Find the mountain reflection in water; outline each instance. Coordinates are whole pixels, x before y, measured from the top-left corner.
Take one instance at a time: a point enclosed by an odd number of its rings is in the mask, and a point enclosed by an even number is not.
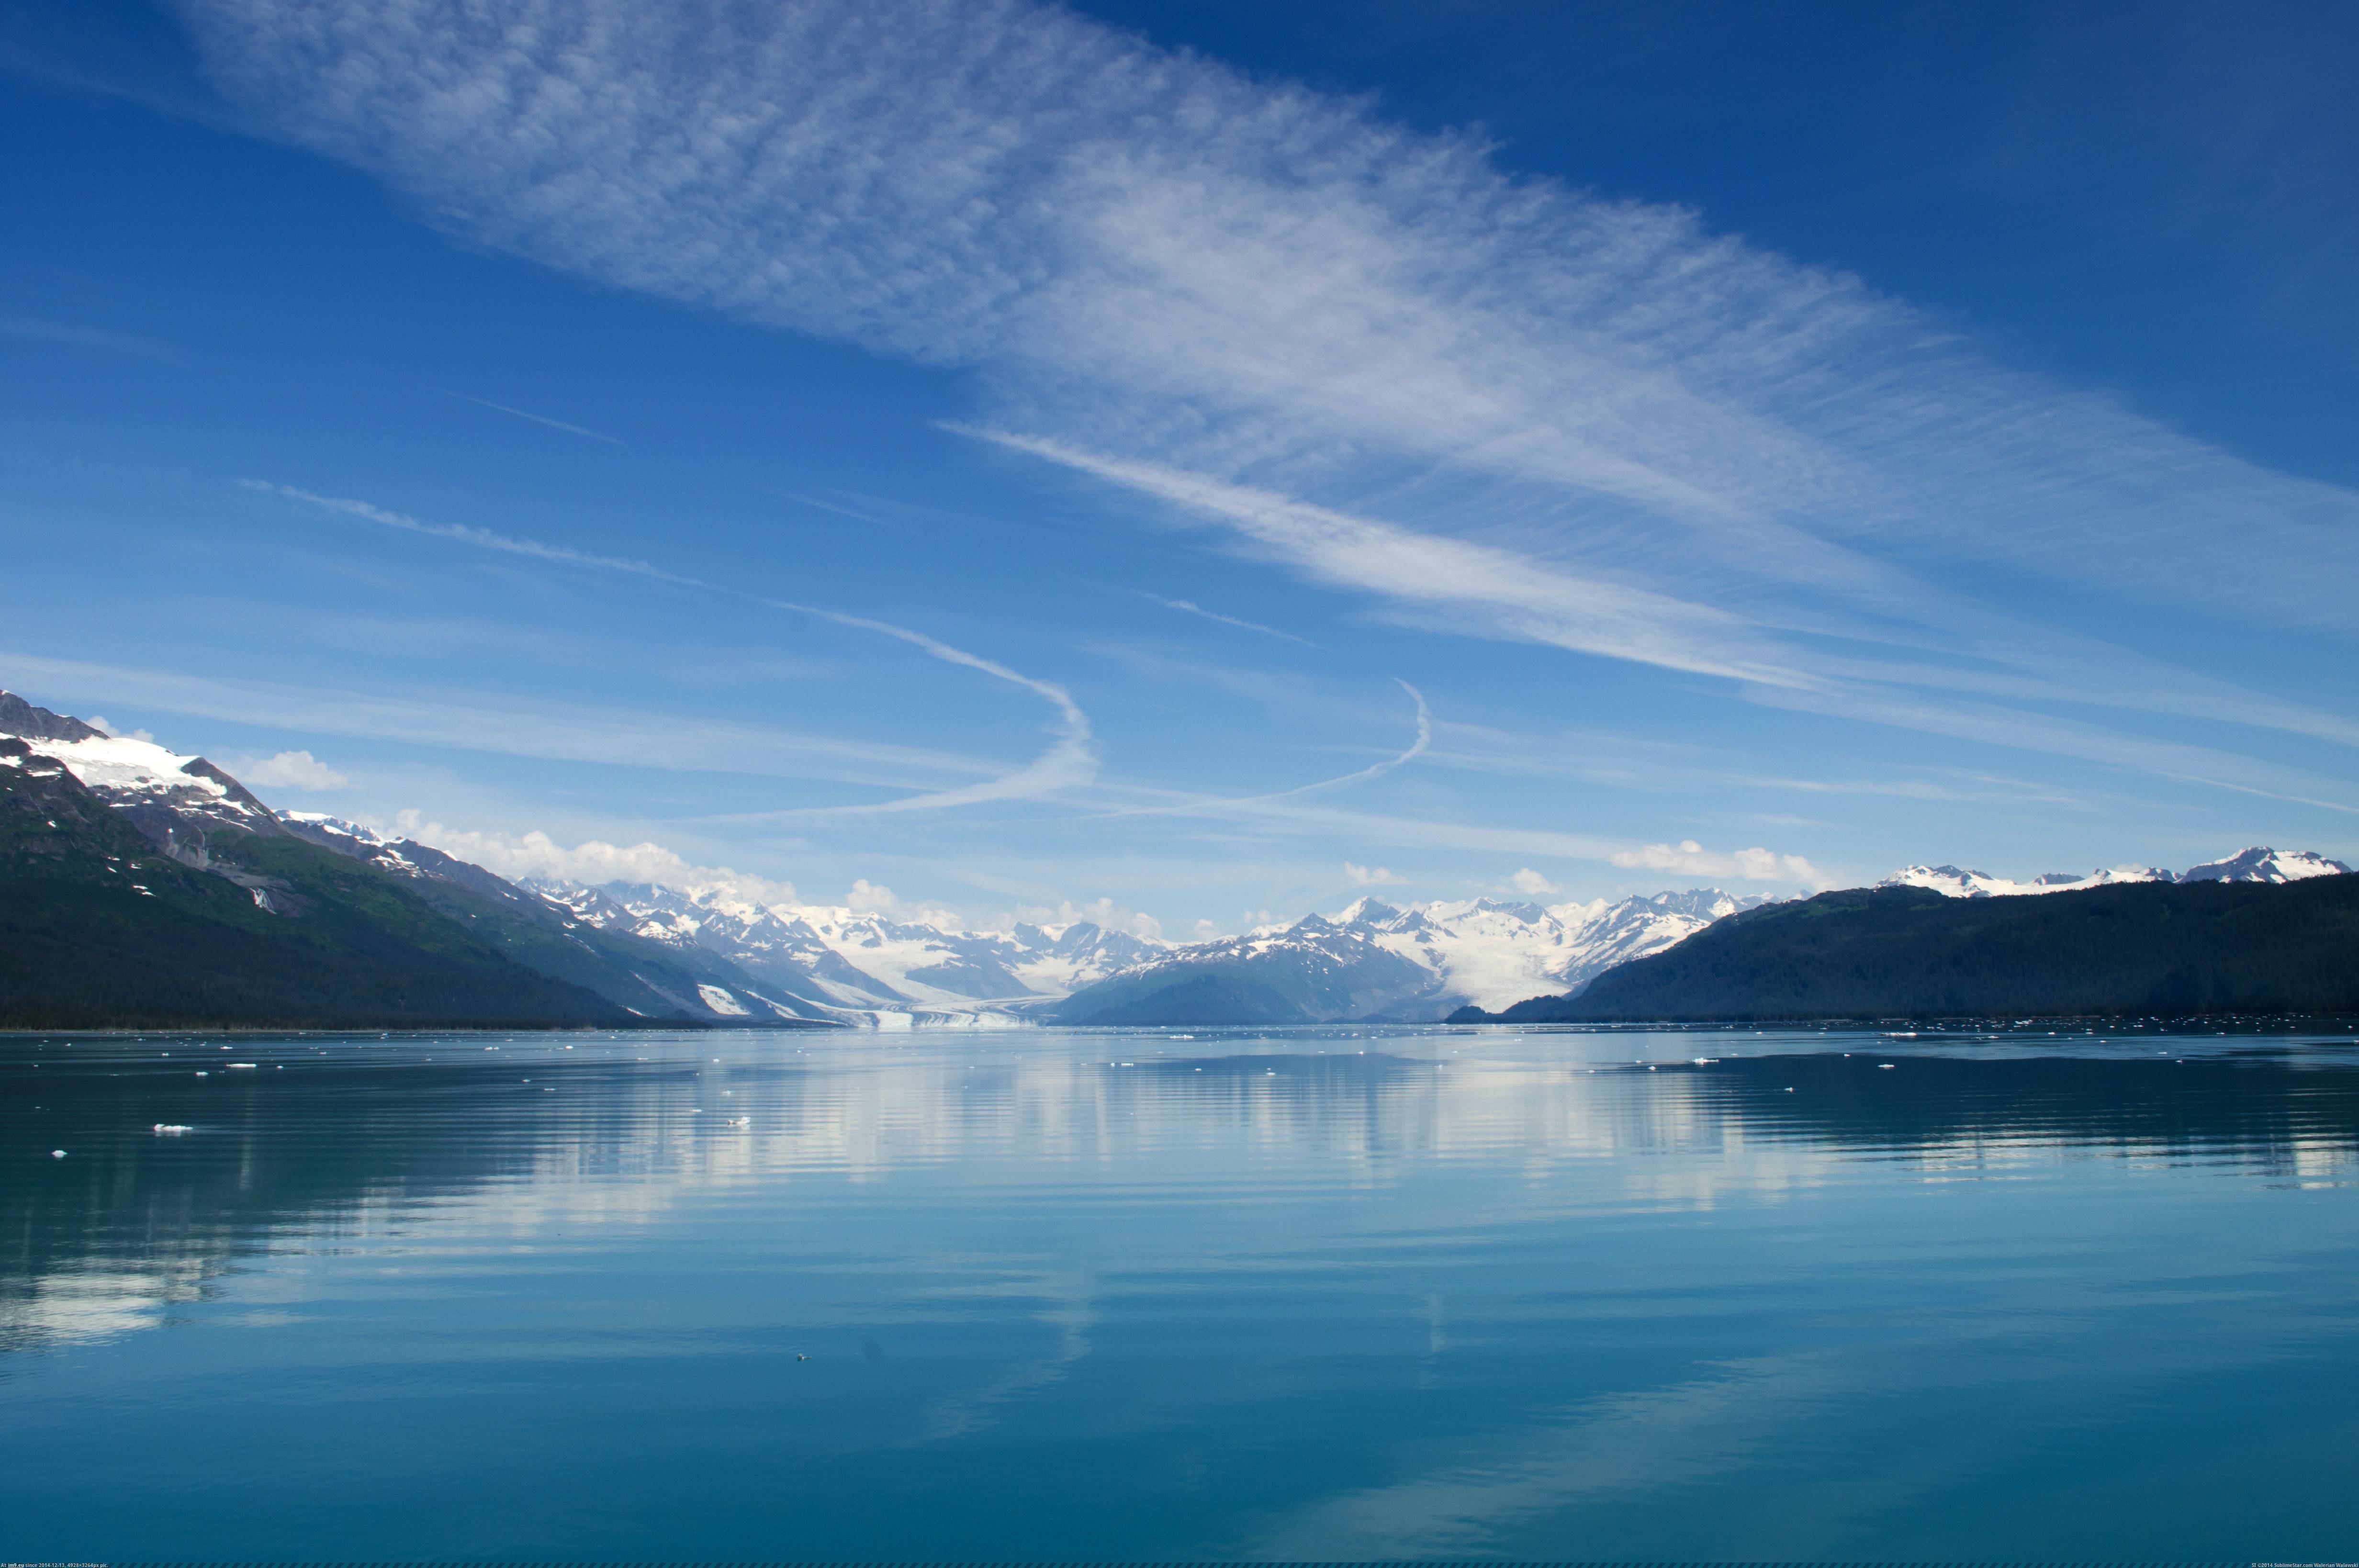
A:
[[[2318,1556],[2351,1540],[2359,1060],[2350,1035],[1992,1036],[1346,1029],[1300,1031],[274,1039],[22,1037],[0,1042],[0,1541],[14,1555],[1088,1556]]]

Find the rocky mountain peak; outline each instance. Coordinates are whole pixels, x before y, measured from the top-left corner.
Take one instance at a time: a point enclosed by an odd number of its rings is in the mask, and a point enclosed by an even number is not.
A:
[[[2353,868],[2343,863],[2309,851],[2281,852],[2267,846],[2253,846],[2223,859],[2193,866],[2176,879],[2182,883],[2220,880],[2280,883],[2322,876],[2350,874]]]
[[[12,691],[0,689],[0,734],[27,738],[69,742],[105,738],[107,733],[81,720],[36,706]]]

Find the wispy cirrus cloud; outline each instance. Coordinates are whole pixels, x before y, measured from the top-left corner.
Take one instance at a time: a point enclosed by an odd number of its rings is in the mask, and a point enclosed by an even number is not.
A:
[[[2010,604],[2018,583],[2234,625],[2345,637],[2359,577],[2359,495],[2252,463],[2091,392],[2009,368],[1942,318],[1712,230],[1690,211],[1597,198],[1504,171],[1477,138],[1406,132],[1364,105],[1261,81],[1023,0],[803,0],[719,16],[598,0],[179,0],[218,82],[268,130],[378,174],[454,234],[611,285],[974,373],[999,442],[1219,523],[1242,548],[1412,623],[1652,665],[1863,723],[1959,734],[1921,721],[1979,702],[1972,742],[2096,758],[2096,731],[2123,732],[2109,761],[2240,789],[2273,789],[2223,764],[2180,769],[2120,715],[2168,714],[2353,743],[2349,719],[2204,673],[2121,648]]]
[[[1263,624],[1210,610],[1190,600],[1170,598],[1139,590],[1125,590],[1136,596],[1175,611],[1213,622],[1312,648],[1319,646],[1309,639]]]
[[[801,495],[788,493],[784,497],[802,506],[877,527],[906,533],[914,533],[918,531],[905,524],[880,517],[868,512],[829,501]]]
[[[1680,602],[1630,584],[1548,570],[1516,552],[1477,542],[1446,538],[1301,501],[1263,488],[1225,483],[1158,464],[1106,458],[1043,438],[954,426],[981,438],[1230,523],[1249,540],[1329,583],[1375,593],[1399,604],[1479,612],[1497,634],[1682,670],[1781,685],[1799,680],[1738,616],[1703,605]]]
[[[1937,665],[1912,647],[1877,661],[1857,651],[1829,653],[1823,645],[1779,647],[1757,626],[1704,605],[1680,604],[1624,584],[1577,579],[1491,545],[1438,537],[1151,464],[1112,461],[1038,438],[973,430],[971,434],[1234,525],[1246,537],[1325,581],[1374,592],[1420,617],[1438,610],[1455,613],[1451,630],[1532,642],[1737,681],[1746,700],[2085,759],[2340,810],[2330,780],[2206,747],[2107,732],[2081,722],[1969,700],[1985,694],[2224,721],[2359,746],[2359,722],[2180,670],[2058,629],[1995,612],[1958,652],[1970,662]]]
[[[1415,735],[1409,746],[1399,753],[1348,773],[1267,793],[1246,797],[1223,798],[1198,796],[1164,803],[1125,808],[1111,814],[1122,816],[1149,816],[1170,815],[1223,816],[1336,790],[1383,777],[1424,755],[1431,746],[1434,721],[1423,693],[1406,681],[1394,680],[1415,703]]]
[[[249,477],[238,482],[242,488],[297,501],[325,511],[360,518],[389,528],[461,543],[480,549],[560,564],[617,572],[685,587],[711,589],[712,585],[696,579],[665,571],[647,561],[585,552],[565,546],[516,538],[467,525],[429,522],[359,499],[326,495],[294,486]]]
[[[445,396],[564,432],[618,446],[625,444],[617,438],[581,426],[527,410],[444,388]]]
[[[1098,761],[1089,721],[1063,686],[1027,677],[1006,666],[897,624],[730,589],[661,569],[643,561],[600,555],[465,525],[428,522],[360,500],[330,496],[262,480],[245,479],[240,485],[403,531],[559,564],[618,572],[704,592],[728,594],[773,608],[881,635],[918,648],[932,658],[1006,681],[1043,698],[1057,711],[1052,744],[1031,763],[983,782],[923,792],[865,805],[795,809],[766,814],[777,819],[936,810],[986,801],[1032,798],[1078,787],[1094,780]]]
[[[1095,780],[1099,761],[1089,720],[1064,686],[1027,677],[1002,664],[961,649],[919,632],[889,623],[781,601],[763,601],[772,605],[903,641],[946,663],[976,670],[1029,691],[1048,702],[1056,712],[1052,744],[1028,766],[984,782],[871,804],[777,813],[777,817],[874,814],[941,809],[989,801],[1035,798],[1076,789]]]
[[[1001,772],[1003,765],[959,753],[802,733],[789,729],[622,708],[610,703],[505,702],[473,692],[373,691],[197,675],[186,671],[96,663],[0,648],[0,684],[58,695],[52,701],[124,702],[146,709],[308,735],[331,735],[505,756],[686,772],[732,773],[906,789],[929,789]]]

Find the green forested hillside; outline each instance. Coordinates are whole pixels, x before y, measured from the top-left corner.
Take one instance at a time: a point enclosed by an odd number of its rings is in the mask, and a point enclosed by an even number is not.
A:
[[[177,864],[54,762],[29,754],[21,741],[0,739],[0,1028],[219,1026],[385,1027],[460,1022],[494,1027],[612,1026],[640,1022],[623,1008],[579,986],[533,973],[446,916],[382,870],[288,836],[256,836],[237,845],[237,880]]]
[[[375,866],[408,868],[392,878],[397,885],[489,946],[538,974],[581,986],[644,1018],[714,1022],[711,1007],[699,998],[699,984],[711,981],[742,997],[766,996],[785,1011],[810,1010],[806,1003],[759,984],[727,960],[690,944],[674,947],[569,918],[567,912],[474,866],[414,842],[377,847],[299,822],[288,824],[292,836]],[[790,1027],[800,1020],[767,1013],[747,1020],[766,1027]]]
[[[1466,1008],[1459,1021],[1679,1020],[2252,1013],[2359,1014],[2359,876],[2333,876],[2290,883],[2130,884],[2046,896],[1961,899],[1914,887],[1851,889],[1756,909],[1723,920],[1667,952],[1609,970],[1576,996],[1533,998],[1492,1016]]]

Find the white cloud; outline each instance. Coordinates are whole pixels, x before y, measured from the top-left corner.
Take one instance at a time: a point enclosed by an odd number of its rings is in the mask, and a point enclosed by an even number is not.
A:
[[[785,811],[765,814],[771,820],[878,814],[945,808],[988,801],[1037,798],[1078,789],[1095,781],[1099,762],[1090,721],[1064,686],[1023,675],[1006,666],[942,642],[925,634],[890,623],[787,602],[765,600],[774,607],[883,635],[910,644],[940,661],[979,671],[1038,695],[1056,710],[1052,744],[1027,766],[979,783],[864,805]]]
[[[1231,626],[1250,631],[1311,648],[1320,646],[1301,637],[1256,622],[1209,610],[1189,600],[1169,598],[1155,593],[1134,590],[1137,596],[1172,610]]]
[[[988,929],[1005,929],[1017,923],[1038,925],[1069,924],[1083,920],[1109,931],[1122,931],[1151,941],[1162,941],[1162,924],[1156,918],[1118,904],[1112,898],[1104,897],[1080,905],[1067,898],[1055,906],[1021,906],[998,917]]]
[[[1537,870],[1527,867],[1516,870],[1508,880],[1513,889],[1521,894],[1530,897],[1557,893],[1560,889]]]
[[[1155,463],[1109,459],[1056,441],[976,430],[969,433],[1232,524],[1248,539],[1327,583],[1372,592],[1407,604],[1446,607],[1482,614],[1489,633],[1678,670],[1786,686],[1802,681],[1734,615],[1653,593],[1631,583],[1554,571],[1523,554],[1482,542],[1452,539],[1297,500],[1266,489],[1225,483]]]
[[[1429,705],[1419,689],[1396,677],[1395,681],[1415,703],[1415,736],[1409,746],[1395,756],[1350,773],[1258,796],[1237,798],[1198,797],[1163,804],[1126,808],[1110,814],[1117,816],[1182,815],[1218,816],[1263,813],[1302,797],[1331,791],[1379,778],[1422,756],[1431,746],[1432,719]]]
[[[792,883],[735,871],[730,867],[695,866],[676,852],[647,841],[628,847],[593,839],[567,847],[538,829],[517,835],[451,828],[440,822],[427,822],[414,810],[396,814],[400,833],[512,880],[528,877],[595,885],[616,881],[654,884],[694,893],[717,892],[751,903],[794,905],[799,901]]]
[[[946,930],[963,929],[964,923],[955,912],[942,906],[910,902],[898,898],[890,887],[857,878],[847,894],[844,907],[855,913],[875,914],[908,923],[930,925]]]
[[[939,0],[784,0],[727,19],[625,0],[180,0],[219,84],[284,136],[376,173],[465,239],[619,287],[983,376],[997,439],[1216,523],[1235,544],[1420,624],[1733,679],[1867,723],[1922,727],[1955,691],[2272,725],[2351,743],[2349,723],[2129,654],[1964,591],[1980,566],[1996,580],[2096,589],[2106,607],[2157,602],[2220,619],[2345,636],[2359,579],[2359,494],[2266,470],[2093,395],[2003,368],[1948,325],[1862,284],[1711,232],[1695,213],[1512,178],[1474,138],[1408,133],[1362,103],[1257,81],[1049,6]],[[1066,735],[1019,787],[1053,790],[1087,773],[1088,735],[1068,713]],[[1986,725],[1984,741],[2046,749],[2056,730]],[[2197,638],[2156,645],[2194,658]]]
[[[506,703],[473,693],[407,691],[397,695],[279,682],[212,678],[177,670],[104,665],[0,649],[0,668],[12,678],[166,712],[290,731],[353,736],[495,754],[691,772],[711,771],[925,789],[951,779],[997,775],[1005,765],[957,754],[599,704]]]
[[[229,770],[247,785],[267,788],[287,788],[309,791],[328,791],[350,789],[352,780],[345,774],[319,761],[309,750],[283,751],[266,758],[243,760]]]
[[[1611,579],[1571,576],[1537,559],[1481,542],[1447,539],[1149,463],[1111,460],[1055,441],[975,430],[975,435],[1235,527],[1242,536],[1320,581],[1381,594],[1404,623],[1466,635],[1530,642],[1739,681],[1749,702],[1823,712],[1937,734],[1956,734],[1966,712],[1981,716],[1981,735],[2006,746],[2085,757],[2094,746],[2125,765],[2237,789],[2236,776],[2268,768],[2211,750],[2201,769],[2157,766],[2161,755],[2201,750],[2104,733],[2051,715],[1959,702],[1957,692],[2089,704],[2270,728],[2359,746],[2359,725],[2342,716],[2267,696],[1990,607],[1967,605],[1942,588],[1894,586],[1903,615],[1946,611],[1957,626],[1929,626],[1871,657],[1776,639],[1771,628],[1700,603],[1682,602]],[[1796,627],[1874,643],[1886,637],[1821,616],[1821,625]],[[1944,653],[1968,661],[1957,667],[1934,661]]]
[[[1832,885],[1804,856],[1777,854],[1756,846],[1726,854],[1707,851],[1692,838],[1675,844],[1647,844],[1639,849],[1615,852],[1608,856],[1611,864],[1624,868],[1668,871],[1686,876],[1793,883],[1818,888]]]
[[[1397,884],[1406,880],[1386,867],[1363,866],[1346,860],[1343,865],[1345,875],[1353,885],[1362,887]]]
[[[889,912],[900,908],[900,901],[888,887],[874,885],[863,878],[855,881],[846,898],[846,906],[857,912]]]
[[[102,715],[93,713],[82,721],[87,724],[111,736],[132,739],[150,744],[156,743],[152,732],[143,728],[135,729],[126,733],[120,730],[110,721]]]
[[[397,530],[467,544],[477,548],[561,564],[619,572],[687,587],[710,587],[700,581],[664,571],[646,561],[601,555],[513,537],[473,526],[429,522],[363,500],[325,495],[286,485],[249,478],[238,482],[242,488],[290,499],[330,512],[356,517]]]
[[[1005,666],[903,626],[818,607],[743,593],[657,568],[648,562],[585,553],[567,547],[502,535],[472,526],[429,523],[358,500],[326,496],[259,480],[244,480],[242,486],[278,495],[404,530],[553,562],[624,572],[696,590],[749,598],[773,608],[883,635],[916,647],[937,659],[979,671],[1034,692],[1052,704],[1058,713],[1053,743],[1029,765],[983,782],[860,805],[785,811],[764,814],[774,820],[899,812],[1047,795],[1089,784],[1096,778],[1098,759],[1089,721],[1063,686],[1023,675]]]

